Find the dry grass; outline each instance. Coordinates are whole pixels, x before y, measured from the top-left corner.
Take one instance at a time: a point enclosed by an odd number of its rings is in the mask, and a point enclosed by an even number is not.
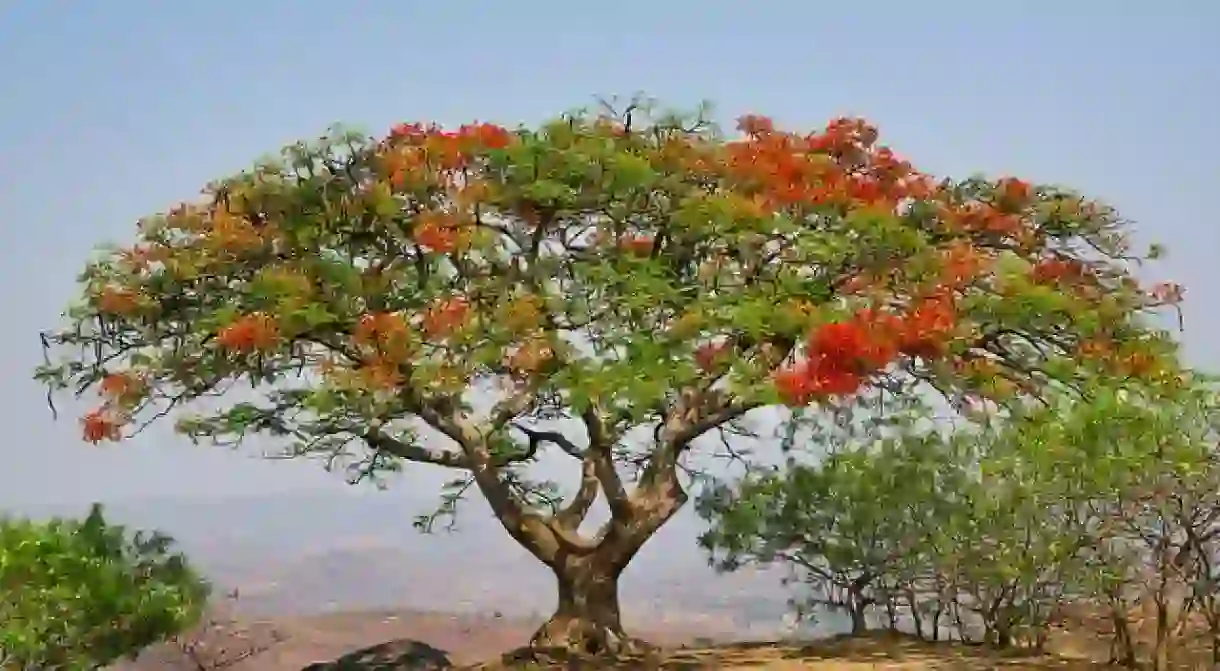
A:
[[[458,668],[474,671],[541,671],[617,669],[645,670],[754,669],[841,671],[884,669],[915,671],[968,671],[999,668],[1015,671],[1101,669],[1108,649],[1105,636],[1086,627],[1057,632],[1051,639],[1051,655],[1035,656],[1020,652],[1003,654],[982,647],[950,643],[928,643],[908,636],[880,633],[854,638],[846,637],[812,643],[779,642],[726,644],[711,647],[681,646],[696,639],[697,632],[642,627],[635,629],[654,643],[667,646],[650,656],[624,660],[611,667],[603,661],[571,659],[505,661],[508,652],[528,639],[537,623],[524,620],[486,616],[459,616],[405,611],[345,613],[314,617],[281,618],[258,624],[276,629],[275,642],[262,652],[224,669],[231,671],[298,671],[320,662],[327,663],[311,669],[349,669],[353,671],[380,671]],[[128,670],[166,671],[196,669],[152,650],[138,665],[121,667]],[[1179,659],[1180,669],[1209,669],[1202,655],[1191,660]],[[439,656],[459,666],[453,667],[424,663]]]
[[[1035,656],[1015,654],[1002,655],[981,647],[956,644],[932,644],[902,635],[878,634],[865,637],[841,638],[810,644],[780,643],[747,643],[704,648],[681,648],[621,661],[613,669],[693,671],[701,669],[743,670],[773,669],[779,671],[809,670],[818,671],[862,671],[868,669],[886,669],[916,671],[968,671],[988,669],[1005,669],[1030,671],[1057,669],[1066,671],[1101,668],[1101,663],[1055,655]],[[471,668],[481,671],[551,671],[608,668],[603,661],[566,659],[546,662],[491,662]]]

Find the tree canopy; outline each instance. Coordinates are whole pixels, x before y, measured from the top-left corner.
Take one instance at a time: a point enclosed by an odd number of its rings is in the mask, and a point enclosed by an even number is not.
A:
[[[810,133],[783,131],[763,116],[743,116],[734,137],[723,136],[704,114],[662,114],[635,103],[620,111],[577,111],[531,129],[476,123],[449,130],[427,123],[403,123],[378,139],[340,128],[209,186],[202,199],[141,220],[135,243],[108,250],[88,265],[66,326],[43,335],[55,356],[37,375],[54,389],[101,393],[102,401],[82,419],[86,440],[118,440],[176,410],[181,433],[230,445],[256,433],[282,438],[293,454],[345,461],[357,479],[413,462],[464,470],[513,537],[561,575],[561,606],[574,563],[615,578],[643,543],[686,501],[677,465],[698,437],[763,406],[849,403],[857,392],[880,389],[899,395],[930,387],[948,396],[1007,399],[1038,394],[1049,386],[1075,387],[1094,374],[1175,378],[1174,343],[1149,327],[1145,314],[1180,297],[1175,285],[1146,290],[1135,280],[1126,224],[1112,209],[1065,189],[1008,178],[936,179],[879,143],[878,129],[863,119],[842,118]],[[522,471],[548,444],[581,463],[578,492],[560,506]],[[613,516],[592,539],[576,531],[600,492]],[[540,424],[566,418],[584,425],[583,437]]]

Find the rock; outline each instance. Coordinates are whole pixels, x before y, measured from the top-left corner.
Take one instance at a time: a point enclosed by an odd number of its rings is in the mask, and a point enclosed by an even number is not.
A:
[[[327,662],[317,662],[306,667],[301,671],[441,671],[455,668],[446,652],[419,641],[408,639],[400,639],[349,653],[333,661]]]

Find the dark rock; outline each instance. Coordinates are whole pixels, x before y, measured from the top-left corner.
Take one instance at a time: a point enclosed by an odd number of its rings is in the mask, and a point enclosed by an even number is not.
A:
[[[327,662],[317,662],[306,667],[301,671],[441,671],[455,668],[449,658],[448,653],[422,642],[409,639],[400,639],[349,653],[333,661]]]

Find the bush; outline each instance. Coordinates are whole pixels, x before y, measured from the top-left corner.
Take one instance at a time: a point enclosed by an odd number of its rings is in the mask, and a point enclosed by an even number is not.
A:
[[[53,519],[45,523],[19,519],[0,519],[0,664],[6,669],[53,669],[67,671],[97,668],[134,655],[149,645],[173,636],[198,622],[211,588],[188,564],[185,556],[171,551],[173,540],[163,534],[139,532],[129,536],[125,528],[105,522],[101,506],[96,504],[84,520]]]

